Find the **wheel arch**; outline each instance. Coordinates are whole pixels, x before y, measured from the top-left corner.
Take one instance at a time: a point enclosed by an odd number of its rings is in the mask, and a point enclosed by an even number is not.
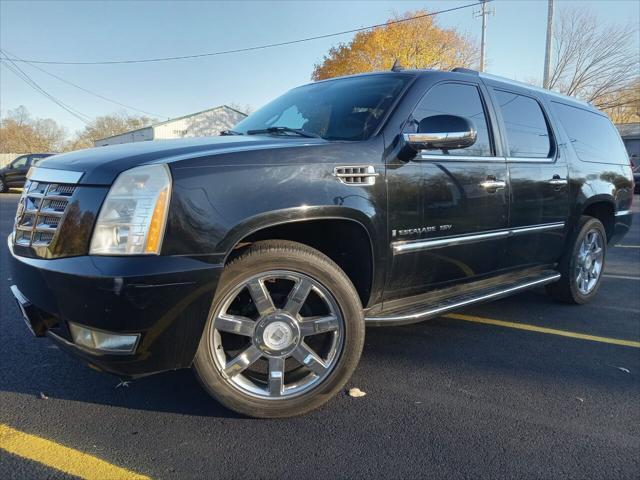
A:
[[[615,211],[616,211],[614,198],[608,195],[598,195],[588,199],[582,207],[579,215],[585,215],[593,217],[599,220],[604,226],[607,237],[607,241],[611,240],[615,229]]]
[[[343,270],[352,282],[358,293],[363,306],[367,306],[372,296],[375,275],[376,253],[375,235],[372,223],[362,212],[345,207],[308,207],[282,210],[250,218],[232,229],[221,244],[225,253],[224,262],[226,264],[254,242],[275,239],[295,241],[312,247],[326,255]]]

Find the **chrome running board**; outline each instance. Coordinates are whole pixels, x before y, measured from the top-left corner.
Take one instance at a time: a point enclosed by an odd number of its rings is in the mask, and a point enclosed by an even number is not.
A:
[[[529,275],[516,281],[510,286],[501,285],[488,287],[481,289],[476,289],[470,293],[457,293],[443,299],[437,300],[432,303],[396,307],[392,310],[383,311],[374,316],[366,316],[365,321],[368,326],[402,325],[420,322],[440,315],[446,312],[473,304],[494,300],[528,289],[533,288],[557,281],[562,276],[558,272],[551,270],[545,270],[534,275]]]

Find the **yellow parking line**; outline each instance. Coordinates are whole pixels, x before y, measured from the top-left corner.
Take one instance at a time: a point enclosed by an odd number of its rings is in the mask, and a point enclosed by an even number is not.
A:
[[[0,448],[10,453],[42,464],[46,466],[83,479],[98,480],[148,480],[149,477],[135,473],[126,469],[118,467],[96,457],[39,437],[22,432],[0,423]]]
[[[443,317],[452,319],[478,323],[498,326],[536,332],[598,342],[631,347],[636,348],[640,348],[640,342],[636,341],[618,339],[591,335],[574,332],[560,330],[543,327],[527,324],[510,322],[468,315],[458,314],[447,314]]]

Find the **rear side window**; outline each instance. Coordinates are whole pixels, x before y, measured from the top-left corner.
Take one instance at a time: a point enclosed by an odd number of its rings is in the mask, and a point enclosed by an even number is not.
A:
[[[520,158],[547,158],[551,156],[552,148],[547,122],[539,104],[536,99],[500,90],[494,90],[505,126],[507,139],[511,157]]]
[[[450,84],[440,84],[435,86],[423,97],[413,113],[412,124],[407,127],[415,132],[420,121],[427,117],[445,114],[462,116],[472,120],[477,130],[477,141],[469,148],[448,150],[448,155],[467,156],[492,156],[491,146],[484,107],[478,88],[473,85],[452,83]],[[433,151],[426,152],[422,154],[433,154]]]
[[[568,136],[579,159],[583,161],[622,164],[627,165],[629,161],[627,153],[616,129],[607,117],[579,108],[556,102],[552,102],[554,110]]]

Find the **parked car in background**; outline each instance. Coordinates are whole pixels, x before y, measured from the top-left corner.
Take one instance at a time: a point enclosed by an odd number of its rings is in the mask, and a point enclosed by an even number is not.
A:
[[[616,125],[628,153],[634,176],[635,188],[633,192],[637,194],[640,193],[640,122],[635,122],[631,123],[621,124]]]
[[[630,162],[632,167],[634,182],[635,183],[634,192],[636,194],[640,194],[640,156],[636,155],[635,157],[633,156],[630,157]]]
[[[293,89],[240,122],[222,137],[141,142],[78,151],[56,156],[30,171],[9,240],[14,295],[30,328],[96,368],[123,377],[138,377],[166,370],[193,367],[206,390],[230,409],[255,417],[280,417],[303,414],[325,403],[345,385],[357,365],[364,344],[365,326],[402,325],[436,317],[447,311],[545,285],[554,299],[580,305],[594,298],[600,285],[608,246],[620,240],[630,229],[633,179],[628,156],[619,134],[606,116],[587,103],[530,86],[465,69],[451,71],[390,71],[326,80]]]
[[[26,180],[26,176],[30,168],[39,164],[44,159],[53,155],[53,153],[33,153],[19,156],[11,162],[5,167],[0,169],[0,193],[3,193],[9,190],[9,188],[22,188]]]

